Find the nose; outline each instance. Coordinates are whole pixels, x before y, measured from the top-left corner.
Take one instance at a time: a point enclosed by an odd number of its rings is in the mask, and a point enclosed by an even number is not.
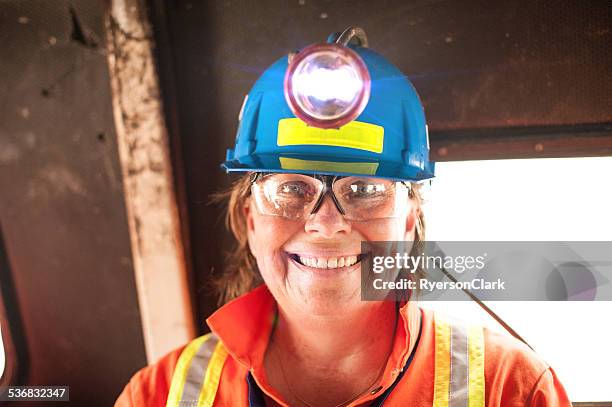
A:
[[[322,203],[316,212],[308,216],[305,226],[305,231],[308,233],[318,234],[322,237],[329,238],[334,237],[338,234],[347,234],[351,232],[350,224],[339,211],[332,199],[331,196],[327,195],[323,199]]]

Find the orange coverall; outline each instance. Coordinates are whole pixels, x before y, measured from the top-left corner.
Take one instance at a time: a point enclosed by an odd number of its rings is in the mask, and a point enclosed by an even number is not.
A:
[[[217,335],[229,354],[224,362],[217,391],[214,400],[214,406],[249,406],[249,385],[246,380],[250,371],[258,386],[257,391],[277,400],[281,399],[280,395],[268,384],[263,367],[264,356],[276,313],[276,303],[266,286],[262,285],[243,296],[227,304],[214,313],[207,321],[212,331]],[[485,406],[571,406],[565,391],[552,369],[525,345],[511,337],[493,332],[484,328],[484,354]],[[382,394],[393,384],[412,353],[412,359],[407,369],[384,401],[384,406],[432,406],[434,397],[435,341],[434,313],[417,307],[412,301],[401,307],[392,351],[383,376],[382,387],[374,394],[369,393],[352,402],[351,406],[367,405]],[[174,370],[183,347],[168,354],[157,362],[137,372],[126,386],[116,402],[115,407],[148,406],[165,406]]]

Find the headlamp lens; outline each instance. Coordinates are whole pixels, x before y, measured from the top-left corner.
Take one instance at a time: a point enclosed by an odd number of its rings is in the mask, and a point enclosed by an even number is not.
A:
[[[285,80],[285,95],[292,110],[297,116],[308,124],[317,127],[326,128],[339,127],[356,118],[363,110],[369,99],[370,85],[370,77],[365,64],[358,54],[346,47],[335,44],[318,44],[307,48],[296,55],[288,68]]]

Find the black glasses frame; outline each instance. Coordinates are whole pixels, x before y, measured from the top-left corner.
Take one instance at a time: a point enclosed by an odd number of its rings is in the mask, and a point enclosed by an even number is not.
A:
[[[322,181],[324,186],[310,214],[316,213],[320,208],[326,194],[329,193],[335,206],[342,215],[346,214],[345,210],[342,207],[333,190],[333,183],[339,179],[346,178],[346,176],[327,175],[319,174],[307,174],[297,173],[300,175],[307,176]],[[251,177],[250,186],[251,187],[261,178],[267,174],[271,174],[273,173],[259,172],[254,172]],[[413,192],[410,183],[406,181],[399,181],[409,190],[409,197],[413,198]]]

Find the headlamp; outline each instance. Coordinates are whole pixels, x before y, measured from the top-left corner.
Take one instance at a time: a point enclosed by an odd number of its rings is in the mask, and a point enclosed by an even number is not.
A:
[[[370,96],[371,79],[365,63],[357,53],[348,47],[337,43],[323,43],[309,46],[296,54],[290,62],[285,75],[284,84],[285,97],[293,113],[299,118],[309,125],[321,128],[338,128],[359,116],[367,104]]]

